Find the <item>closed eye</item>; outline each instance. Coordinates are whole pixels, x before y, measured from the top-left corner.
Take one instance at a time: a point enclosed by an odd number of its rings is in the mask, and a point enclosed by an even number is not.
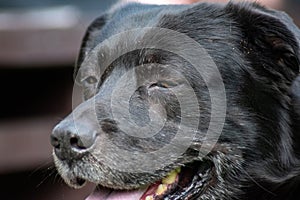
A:
[[[97,83],[97,81],[96,77],[92,76],[89,76],[82,81],[84,84],[93,84]]]
[[[159,81],[155,83],[154,83],[149,86],[149,90],[151,88],[159,87],[157,88],[166,88],[164,89],[171,88],[177,86],[177,84],[172,82],[166,81]]]
[[[83,88],[83,96],[84,100],[86,100],[94,96],[96,92],[96,85],[98,81],[98,79],[94,76],[89,76],[85,78],[81,81]]]

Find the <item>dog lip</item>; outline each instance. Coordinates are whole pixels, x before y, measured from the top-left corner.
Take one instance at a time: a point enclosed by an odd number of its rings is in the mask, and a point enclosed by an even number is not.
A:
[[[180,168],[177,168],[169,173],[168,175],[159,181],[147,186],[141,187],[137,189],[131,190],[119,190],[107,188],[100,185],[97,186],[93,193],[89,195],[86,199],[87,200],[103,200],[101,199],[110,200],[114,200],[118,199],[127,200],[145,200],[152,196],[154,200],[155,199],[160,199],[172,192],[176,187],[178,183]],[[162,191],[159,191],[159,186],[163,186],[161,185],[167,186],[166,190]]]
[[[85,180],[81,178],[78,178],[77,176],[76,180],[76,184],[80,186],[81,187],[85,185],[86,184],[86,180]]]
[[[204,193],[211,181],[213,174],[213,164],[208,160],[206,161],[196,161],[185,166],[180,169],[182,170],[177,170],[176,178],[172,177],[172,175],[170,179],[166,179],[176,170],[171,171],[168,176],[162,179],[147,186],[132,190],[122,190],[112,189],[99,185],[98,184],[96,188],[85,200],[115,200],[119,199],[126,200],[146,200],[150,199],[154,200],[169,199],[192,199],[200,196],[193,196],[198,194],[200,195]],[[168,187],[160,193],[159,191],[159,186],[164,184]]]
[[[69,180],[69,184],[73,187],[77,189],[79,189],[85,186],[87,182],[85,179],[78,177],[73,177],[75,178],[70,178]]]

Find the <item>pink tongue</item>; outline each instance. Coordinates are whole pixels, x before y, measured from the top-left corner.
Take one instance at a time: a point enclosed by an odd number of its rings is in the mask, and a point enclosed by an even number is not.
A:
[[[140,189],[141,190],[123,191],[112,191],[111,193],[111,190],[103,188],[102,187],[100,191],[98,190],[94,192],[89,196],[85,199],[88,200],[139,200],[145,191],[145,188],[144,190]]]

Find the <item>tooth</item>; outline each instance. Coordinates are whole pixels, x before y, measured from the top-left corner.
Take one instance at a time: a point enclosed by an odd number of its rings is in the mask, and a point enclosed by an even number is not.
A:
[[[167,189],[167,185],[165,184],[160,184],[157,189],[156,191],[156,195],[160,195],[164,193]]]
[[[168,176],[162,179],[162,183],[165,184],[171,184],[175,182],[177,174],[180,172],[180,168],[178,168],[174,170],[169,173]]]
[[[150,195],[146,197],[145,200],[154,200],[153,196],[150,196]]]

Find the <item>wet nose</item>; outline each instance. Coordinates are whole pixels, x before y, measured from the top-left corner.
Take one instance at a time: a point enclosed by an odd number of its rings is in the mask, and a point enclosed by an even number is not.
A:
[[[50,137],[51,143],[54,148],[55,153],[59,159],[63,160],[67,160],[71,159],[78,158],[88,151],[89,148],[95,143],[96,133],[93,131],[91,131],[87,128],[82,125],[78,124],[73,124],[65,123],[61,123],[56,126],[53,131]]]

